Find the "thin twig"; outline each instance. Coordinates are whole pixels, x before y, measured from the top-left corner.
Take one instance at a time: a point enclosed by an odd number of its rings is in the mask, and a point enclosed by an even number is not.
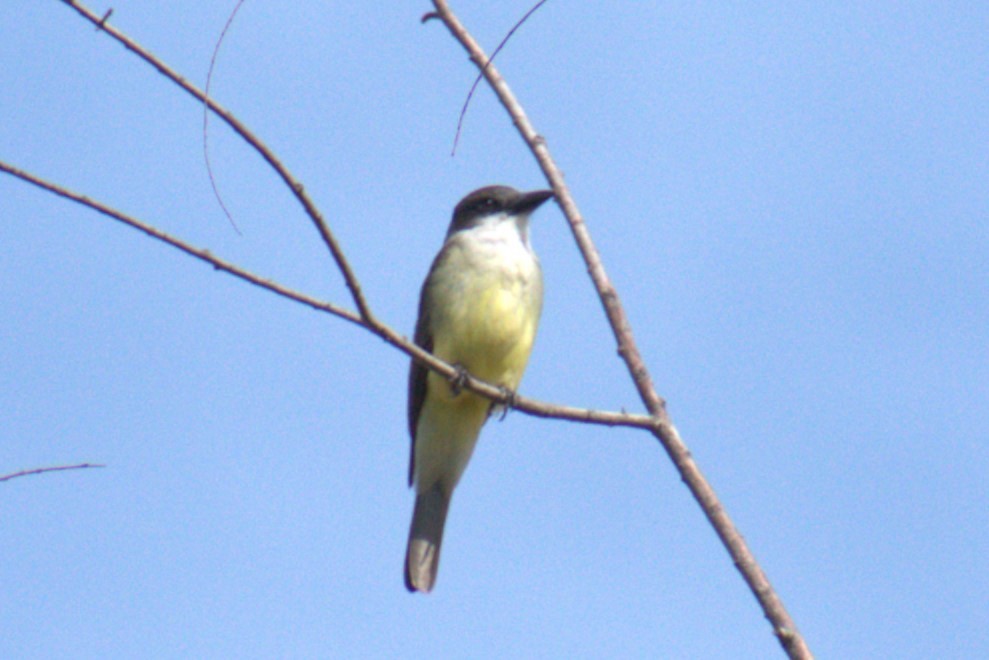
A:
[[[102,29],[113,14],[113,8],[109,8],[100,19],[96,29],[98,31]]]
[[[652,429],[700,506],[771,623],[775,634],[786,652],[793,658],[811,658],[812,654],[776,592],[680,437],[668,415],[664,401],[655,390],[651,377],[634,340],[629,322],[617,293],[608,276],[585,223],[559,169],[552,158],[544,138],[537,133],[504,79],[472,36],[449,8],[445,0],[433,0],[437,15],[457,41],[462,45],[497,95],[552,186],[557,200],[567,219],[617,341],[619,354],[624,361],[642,400],[655,422]]]
[[[208,134],[208,124],[210,115],[208,102],[213,74],[217,58],[222,44],[232,23],[243,4],[244,0],[238,0],[234,8],[230,14],[217,40],[210,60],[204,89],[203,118],[203,156],[210,184],[215,197],[221,209],[238,235],[242,235],[238,226],[224,202],[215,179],[209,153]]]
[[[277,173],[292,192],[316,227],[324,243],[331,253],[342,275],[361,316],[366,319],[372,319],[371,311],[358,282],[342,250],[321,214],[301,184],[271,150],[242,123],[228,111],[201,91],[147,50],[112,25],[102,25],[103,31],[134,53],[199,101],[205,104],[261,155]],[[73,0],[61,0],[94,25],[99,25],[101,18],[82,4]]]
[[[453,146],[451,155],[455,155],[462,129],[463,124],[468,107],[477,88],[483,77],[483,67],[475,79],[469,91],[461,109],[457,124]],[[539,9],[548,0],[540,0],[524,14],[508,32],[492,53],[485,66],[486,67],[492,62],[521,25],[525,23],[533,13]]]
[[[58,466],[54,466],[23,470],[9,474],[0,476],[0,482],[8,481],[20,477],[50,472],[91,468],[103,468],[107,466],[101,464],[81,463],[81,464]]]
[[[122,212],[6,163],[0,160],[0,171],[61,197],[77,203],[140,231],[149,236],[235,277],[310,308],[336,316],[368,330],[423,364],[448,378],[458,377],[459,373],[454,367],[437,358],[377,319],[369,320],[352,311],[296,291],[243,269],[233,264]],[[587,409],[547,403],[521,396],[511,397],[500,388],[469,376],[464,386],[472,391],[497,402],[510,405],[514,409],[535,416],[603,425],[653,429],[656,421],[649,416]]]

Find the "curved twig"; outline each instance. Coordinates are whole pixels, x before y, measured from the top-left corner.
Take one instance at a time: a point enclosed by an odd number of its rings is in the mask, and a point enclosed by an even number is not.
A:
[[[218,204],[237,234],[242,235],[238,226],[223,200],[213,170],[209,152],[209,102],[203,102],[203,150],[204,162],[211,187]],[[203,92],[205,100],[209,98],[212,79],[221,46],[233,22],[245,0],[238,0],[230,14],[217,40],[211,57]]]
[[[547,0],[540,0],[524,14],[506,34],[493,51],[485,66],[490,65],[509,40],[514,34]],[[475,79],[462,106],[458,120],[451,155],[455,154],[459,141],[465,116],[470,103],[477,88],[483,77],[483,67]],[[426,22],[427,17],[432,17],[439,18],[439,15],[434,12],[423,17],[422,22]]]

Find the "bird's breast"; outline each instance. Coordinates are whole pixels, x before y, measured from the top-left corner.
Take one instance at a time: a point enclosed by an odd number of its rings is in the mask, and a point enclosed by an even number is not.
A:
[[[452,245],[445,263],[437,265],[434,282],[434,299],[432,303],[432,333],[435,353],[447,361],[461,364],[475,376],[513,389],[517,387],[532,348],[542,307],[542,278],[538,261],[529,249],[519,241],[476,241],[460,246]]]

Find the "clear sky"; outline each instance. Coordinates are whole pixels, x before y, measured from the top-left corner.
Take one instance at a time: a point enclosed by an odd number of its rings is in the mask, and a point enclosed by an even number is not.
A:
[[[548,3],[516,35],[498,62],[567,177],[627,309],[645,358],[679,430],[820,658],[989,657],[989,6],[985,3]],[[27,477],[0,484],[0,657],[593,657],[778,658],[779,648],[753,598],[656,441],[641,433],[534,419],[517,412],[489,425],[453,502],[437,589],[427,597],[405,593],[401,568],[413,497],[407,486],[406,357],[355,327],[239,282],[93,213],[3,176],[0,185],[0,472],[90,460],[107,468]],[[247,1],[220,55],[213,92],[281,156],[320,206],[350,257],[378,317],[411,335],[419,287],[459,197],[481,185],[545,186],[537,167],[488,89],[474,96],[456,157],[449,156],[457,118],[476,71],[439,23],[418,23],[429,4]],[[234,233],[211,192],[202,157],[202,113],[194,101],[59,2],[0,2],[0,158],[110,204],[279,282],[346,305],[349,299],[313,228],[273,173],[216,120],[210,134],[217,183],[243,234]],[[564,404],[642,411],[561,214],[550,203],[534,215],[533,240],[543,262],[547,294],[542,326],[521,394]],[[112,21],[200,86],[232,2],[114,0]],[[491,49],[530,5],[509,1],[454,3],[481,43]]]

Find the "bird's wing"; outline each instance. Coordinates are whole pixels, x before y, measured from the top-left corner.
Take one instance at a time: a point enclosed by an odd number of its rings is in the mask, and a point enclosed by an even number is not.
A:
[[[415,455],[415,443],[418,420],[426,396],[428,369],[413,359],[410,366],[409,381],[408,410],[409,431],[411,438],[411,445],[409,467],[409,486],[413,484]],[[430,327],[430,319],[427,311],[426,296],[427,286],[424,284],[420,297],[419,313],[413,342],[427,351],[432,352],[433,348],[433,340]]]

